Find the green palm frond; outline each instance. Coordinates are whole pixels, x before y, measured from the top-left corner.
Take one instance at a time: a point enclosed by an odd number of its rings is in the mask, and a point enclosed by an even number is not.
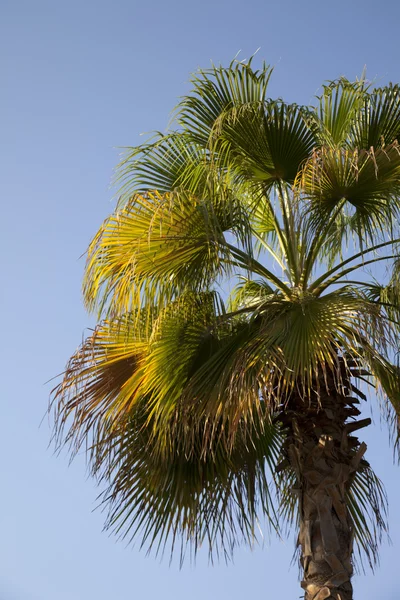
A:
[[[243,201],[250,216],[253,233],[256,236],[261,236],[263,240],[269,240],[271,235],[277,233],[277,229],[281,229],[280,223],[277,220],[276,214],[269,195],[266,194],[261,185],[258,190],[254,187],[252,190],[252,194],[245,195]]]
[[[158,429],[162,430],[164,423],[168,423],[173,417],[182,400],[189,378],[199,360],[204,360],[203,355],[209,353],[212,347],[217,341],[213,333],[225,311],[223,303],[217,294],[209,292],[200,294],[185,294],[162,310],[154,324],[149,341],[148,352],[144,362],[144,370],[146,374],[146,378],[143,384],[143,395],[149,397],[149,411],[156,424]]]
[[[316,151],[303,169],[297,183],[299,188],[309,200],[312,218],[318,226],[328,220],[331,214],[345,206],[351,206],[354,213],[352,225],[361,240],[373,240],[383,231],[391,232],[397,228],[399,211],[400,179],[400,152],[397,142],[382,149],[365,151],[351,150],[338,150],[325,147]]]
[[[352,124],[352,130],[350,138],[350,142],[353,148],[355,147],[367,149],[373,148],[378,149],[392,144],[399,139],[400,133],[400,89],[398,85],[389,84],[389,86],[377,89],[370,93],[365,95],[364,103],[361,110]]]
[[[387,497],[383,486],[380,480],[369,466],[365,466],[355,473],[348,495],[349,509],[354,528],[354,534],[358,552],[359,561],[362,566],[364,557],[367,558],[369,565],[372,569],[379,563],[379,546],[384,534],[388,535],[388,527],[387,523],[388,507]]]
[[[184,132],[174,132],[166,135],[158,134],[155,140],[135,148],[127,148],[124,159],[118,164],[116,182],[120,187],[120,207],[133,196],[156,190],[161,194],[167,193],[179,188],[183,188],[194,193],[205,190],[212,174],[208,158],[205,149],[192,141]]]
[[[252,190],[252,194],[245,196],[243,200],[248,211],[253,237],[255,241],[254,246],[255,255],[257,256],[266,251],[278,265],[282,271],[288,273],[288,266],[287,261],[289,253],[287,236],[278,219],[271,199],[261,185],[258,192],[255,187]]]
[[[272,413],[294,388],[306,396],[315,385],[316,376],[321,369],[336,372],[335,361],[337,351],[346,352],[353,356],[361,356],[360,344],[364,344],[367,348],[375,336],[379,336],[385,349],[383,342],[388,333],[388,323],[379,319],[379,309],[359,294],[343,288],[317,298],[311,295],[289,301],[274,294],[265,294],[256,302],[252,295],[256,285],[260,291],[261,285],[248,283],[249,301],[252,305],[252,317],[245,319],[243,313],[232,328],[220,337],[220,341],[207,361],[195,370],[188,385],[187,402],[190,406],[190,398],[196,398],[195,411],[202,417],[211,420],[217,416],[224,419],[224,429],[228,440],[236,434],[236,425],[240,419],[251,419],[255,409],[266,405]],[[337,386],[342,385],[338,372]],[[242,287],[241,303],[245,300]],[[229,321],[229,312],[224,319]]]
[[[229,164],[224,162],[222,156],[215,157],[208,148],[193,141],[189,132],[177,131],[166,134],[157,134],[156,139],[136,148],[128,148],[123,159],[118,166],[115,181],[119,186],[119,206],[121,207],[135,195],[156,191],[161,194],[169,193],[175,190],[183,190],[202,198],[214,198],[218,196],[219,202],[223,199],[229,200],[232,195],[242,193],[235,174]]]
[[[341,147],[347,140],[353,124],[358,117],[360,110],[363,106],[366,93],[364,79],[355,82],[351,82],[342,76],[340,79],[331,82],[323,86],[323,94],[318,98],[319,102],[319,106],[314,118],[311,122],[311,126],[316,129],[317,135],[320,141],[320,145],[326,145],[334,147]]]
[[[177,107],[176,114],[177,121],[181,124],[184,129],[190,132],[191,137],[203,147],[208,145],[210,135],[216,121],[226,110],[236,106],[253,105],[266,100],[267,89],[272,70],[269,66],[264,63],[260,71],[251,69],[251,60],[246,63],[237,61],[233,61],[228,68],[212,66],[209,70],[201,70],[192,77],[193,90],[191,95],[185,96]]]
[[[263,303],[275,293],[272,287],[265,280],[255,280],[242,276],[241,276],[237,285],[233,289],[230,298],[229,306],[232,311],[238,311],[242,308],[249,308],[249,310],[254,311],[258,307],[262,306]]]
[[[267,187],[278,181],[284,181],[290,184],[294,182],[300,166],[303,162],[309,158],[315,145],[315,139],[312,131],[307,126],[306,120],[302,110],[297,105],[287,105],[282,102],[274,102],[270,101],[247,104],[237,107],[228,107],[217,119],[211,132],[209,145],[212,150],[224,157],[225,162],[232,162],[241,178],[247,181],[263,182]]]
[[[400,258],[395,258],[391,268],[389,280],[386,284],[380,283],[377,281],[365,283],[365,293],[371,300],[380,304],[385,310],[388,317],[396,327],[400,327]]]
[[[377,352],[371,352],[368,362],[370,370],[375,379],[376,387],[380,397],[384,414],[383,415],[390,428],[391,438],[398,455],[400,451],[399,445],[400,435],[400,374],[399,355],[396,356],[397,364],[393,364],[388,358]]]
[[[106,526],[128,540],[139,539],[141,545],[156,552],[163,551],[169,544],[172,553],[178,539],[181,544],[181,561],[187,547],[195,554],[202,544],[207,546],[211,557],[216,556],[221,552],[228,558],[237,544],[242,542],[252,545],[262,535],[259,529],[263,520],[276,529],[277,522],[272,495],[273,473],[279,453],[280,439],[278,431],[272,426],[254,427],[250,438],[246,429],[238,433],[234,448],[228,453],[223,445],[216,443],[206,458],[201,451],[201,438],[190,455],[185,454],[183,430],[179,435],[174,434],[168,453],[161,459],[153,450],[154,438],[148,431],[148,416],[144,415],[131,421],[129,429],[123,439],[116,441],[111,461],[106,460],[106,467],[100,477],[102,484],[109,485],[102,497],[109,512]]]

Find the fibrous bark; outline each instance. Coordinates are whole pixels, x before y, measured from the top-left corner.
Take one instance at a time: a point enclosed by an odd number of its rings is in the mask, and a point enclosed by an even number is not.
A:
[[[299,496],[300,530],[298,540],[301,553],[301,563],[304,575],[301,584],[305,592],[305,600],[352,600],[353,594],[351,579],[352,575],[353,527],[346,500],[346,496],[354,473],[359,467],[367,446],[350,434],[368,424],[371,420],[355,421],[360,412],[355,406],[360,401],[348,395],[354,387],[349,384],[349,376],[341,363],[343,376],[341,387],[326,372],[316,383],[317,392],[310,394],[292,394],[280,416],[287,435],[283,450],[287,462],[296,475],[296,490]]]

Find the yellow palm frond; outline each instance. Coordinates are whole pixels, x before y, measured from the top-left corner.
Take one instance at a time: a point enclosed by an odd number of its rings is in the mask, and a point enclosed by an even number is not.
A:
[[[94,447],[98,444],[106,443],[110,436],[124,428],[140,393],[140,383],[143,377],[142,367],[147,348],[148,324],[140,326],[136,319],[135,327],[130,315],[114,321],[107,321],[97,326],[92,335],[87,338],[68,362],[61,382],[52,392],[52,405],[56,426],[54,434],[57,443],[69,443],[75,454],[84,442],[87,447]]]
[[[111,314],[123,314],[139,304],[161,302],[166,304],[182,289],[206,289],[211,282],[228,272],[230,253],[225,244],[224,231],[241,228],[244,218],[239,205],[226,206],[213,204],[185,193],[161,194],[150,192],[144,196],[137,196],[105,221],[89,247],[84,284],[84,295],[87,307],[92,311],[97,305],[101,310],[106,306]]]

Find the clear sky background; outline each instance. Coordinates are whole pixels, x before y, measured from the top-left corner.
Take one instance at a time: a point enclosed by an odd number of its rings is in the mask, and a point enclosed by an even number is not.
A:
[[[102,533],[103,514],[93,510],[98,489],[86,476],[83,456],[69,467],[67,454],[57,457],[47,448],[50,432],[46,420],[40,428],[51,386],[44,383],[59,372],[93,321],[84,313],[80,291],[84,260],[80,258],[93,234],[114,206],[109,185],[120,147],[141,143],[140,133],[165,128],[178,97],[188,90],[189,74],[198,67],[208,67],[211,60],[227,64],[240,49],[243,60],[260,47],[259,57],[276,66],[270,89],[271,95],[302,103],[310,103],[324,81],[343,75],[355,79],[367,65],[367,77],[381,84],[400,81],[399,38],[400,5],[397,0],[335,0],[273,0],[95,0],[1,0],[0,5],[0,109],[1,269],[2,291],[0,295],[2,422],[0,437],[0,600],[128,600],[138,598],[172,600],[238,599],[278,597],[287,600],[301,597],[297,565],[290,567],[294,546],[294,535],[284,542],[274,539],[262,549],[238,551],[234,565],[207,566],[207,556],[200,555],[197,566],[160,563]],[[357,599],[398,599],[398,576],[400,548],[400,473],[393,463],[386,432],[374,411],[375,426],[365,433],[370,461],[385,482],[389,497],[392,546],[383,543],[379,570],[353,578]]]

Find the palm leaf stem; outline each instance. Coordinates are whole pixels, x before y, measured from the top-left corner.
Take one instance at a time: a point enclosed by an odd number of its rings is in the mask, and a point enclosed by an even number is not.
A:
[[[289,216],[288,217],[288,221],[290,233],[290,244],[292,249],[293,259],[293,267],[295,275],[294,285],[298,286],[300,281],[301,271],[299,263],[299,233],[296,228],[295,219],[295,206],[290,207],[290,202],[288,193],[287,186],[283,186],[283,193],[285,200],[285,204],[287,207]]]
[[[244,307],[235,311],[229,312],[222,314],[217,317],[216,322],[230,321],[232,317],[238,316],[242,314],[251,313],[255,312],[259,308],[260,304],[258,301],[257,303],[250,305]]]
[[[265,196],[267,202],[268,208],[272,217],[273,226],[283,255],[284,254],[286,261],[290,251],[289,248],[288,238],[284,234],[281,227],[272,204],[267,193]]]
[[[284,294],[285,298],[290,299],[291,297],[291,293],[290,288],[283,283],[280,279],[255,259],[236,247],[226,242],[225,246],[230,250],[232,254],[238,261],[237,265],[241,267],[263,276],[268,280],[274,283],[279,290]]]
[[[290,275],[288,271],[287,267],[282,261],[277,254],[270,245],[265,242],[261,236],[254,231],[252,233],[257,240],[263,247],[267,252],[269,252],[274,259],[282,269],[283,271],[289,275]]]
[[[325,236],[341,211],[346,200],[344,198],[337,208],[332,214],[328,220],[328,222],[323,224],[315,233],[310,249],[306,258],[303,271],[300,279],[300,283],[304,291],[307,287],[307,283],[320,250],[325,241]]]
[[[327,271],[312,283],[308,289],[313,292],[319,287],[321,283],[327,279],[334,273],[342,268],[347,264],[369,253],[384,247],[395,244],[400,242],[400,238],[396,238],[396,239],[381,243],[373,246],[356,254],[341,262],[337,265],[331,269]],[[399,256],[397,254],[386,258],[394,258]],[[360,263],[357,268],[361,266],[368,263]]]
[[[279,182],[277,186],[277,193],[281,209],[286,240],[287,252],[287,259],[289,268],[294,285],[297,286],[299,277],[299,273],[296,246],[295,248],[296,240],[296,233],[292,222],[293,210],[290,210],[288,197],[281,182]]]
[[[387,260],[398,257],[398,255],[388,255],[379,257],[358,263],[352,267],[348,268],[334,276],[315,288],[314,284],[308,289],[313,292],[317,296],[321,295],[322,292],[334,283],[341,283],[340,278],[345,276],[345,275],[358,269],[366,266],[383,260]]]

